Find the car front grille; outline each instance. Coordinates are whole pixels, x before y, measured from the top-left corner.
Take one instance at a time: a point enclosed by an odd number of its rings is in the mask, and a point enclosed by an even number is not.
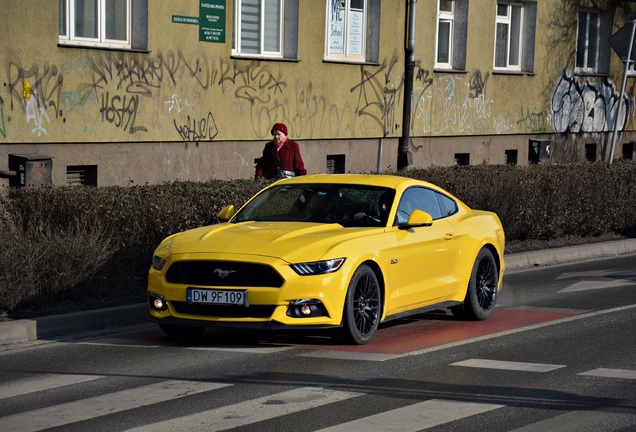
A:
[[[166,274],[166,280],[171,283],[205,286],[248,287],[267,287],[280,288],[285,282],[278,272],[268,265],[227,261],[183,261],[172,264]]]
[[[171,302],[175,310],[181,314],[208,316],[231,318],[267,318],[271,316],[275,310],[275,306],[267,305],[261,305],[245,307],[235,306],[227,306],[196,304],[191,304],[184,302],[175,302]]]

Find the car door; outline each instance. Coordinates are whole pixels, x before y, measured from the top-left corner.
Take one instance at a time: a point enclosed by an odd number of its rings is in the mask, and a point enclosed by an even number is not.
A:
[[[398,227],[394,227],[397,240],[397,245],[391,253],[392,263],[390,270],[387,306],[393,313],[442,301],[456,282],[454,267],[458,257],[457,243],[455,239],[456,233],[448,218],[443,217],[436,192],[428,188],[414,187],[405,191],[399,203],[396,216]],[[406,222],[411,212],[416,209],[429,213],[433,219],[432,225],[400,229]]]

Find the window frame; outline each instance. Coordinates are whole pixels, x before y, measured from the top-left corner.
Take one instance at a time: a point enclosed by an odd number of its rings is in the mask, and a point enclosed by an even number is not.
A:
[[[508,1],[497,1],[496,8],[495,45],[493,66],[494,70],[505,71],[521,71],[524,64],[524,40],[526,7],[522,2]],[[498,56],[499,25],[506,25],[507,29],[505,51],[505,66],[497,66]],[[516,7],[520,9],[520,15],[518,21],[518,27],[516,30],[518,37],[518,41],[516,44],[517,64],[510,64],[511,60],[513,31],[513,21],[514,17],[513,10]],[[499,5],[506,5],[506,15],[499,15]]]
[[[405,223],[413,210],[418,209],[426,212],[431,215],[432,219],[435,220],[446,218],[458,212],[458,205],[455,200],[440,192],[430,188],[418,186],[413,186],[404,191],[397,206],[396,213],[396,221],[397,225],[401,225]],[[429,205],[433,205],[435,209],[430,209]],[[420,199],[425,196],[426,194],[426,199]]]
[[[126,35],[126,40],[109,39],[106,37],[108,17],[106,11],[106,4],[108,0],[94,0],[97,4],[97,17],[94,18],[97,25],[97,38],[75,36],[75,22],[76,15],[75,10],[76,4],[75,0],[59,0],[59,45],[81,46],[101,48],[130,49],[133,47],[133,33],[132,29],[133,21],[132,17],[133,13],[133,0],[124,0],[126,3],[126,21],[125,25]]]
[[[600,11],[588,9],[581,9],[578,14],[577,23],[576,51],[575,58],[575,71],[578,73],[584,73],[591,74],[598,73],[600,69],[601,47],[601,36],[602,30],[601,26],[602,20],[602,15]],[[594,64],[591,68],[589,64],[590,48],[590,17],[592,14],[596,15],[596,23],[594,27],[596,31],[594,53],[595,57]],[[586,22],[584,40],[579,39],[582,37],[581,30],[581,15],[585,14]],[[579,56],[581,47],[583,50],[583,66],[579,66]]]
[[[437,0],[436,38],[435,47],[436,47],[435,68],[452,69],[453,67],[453,61],[455,38],[454,39],[455,23],[456,0],[447,0],[452,4],[450,12],[441,10],[441,4],[443,0]],[[448,50],[448,58],[446,62],[440,61],[440,23],[449,23],[448,34],[448,39],[446,43]]]
[[[363,4],[361,23],[357,28],[361,31],[358,35],[352,33],[353,27],[350,23],[352,16],[352,9],[357,12],[361,9],[351,8],[351,3],[356,0],[326,0],[325,43],[324,56],[325,60],[348,62],[365,62],[367,57],[367,47],[369,35],[367,33],[367,27],[370,17],[370,10],[371,2],[368,0],[360,0]],[[331,51],[331,43],[333,39],[331,38],[332,18],[335,10],[338,15],[343,11],[342,26],[342,53],[336,53]],[[355,36],[359,36],[361,40],[359,46],[359,54],[350,54],[350,42]],[[344,3],[344,9],[340,9],[341,3]],[[335,7],[339,8],[336,11]]]
[[[279,13],[277,26],[278,30],[278,51],[267,51],[265,46],[267,26],[265,21],[266,17],[266,4],[269,0],[256,0],[259,4],[260,13],[259,20],[259,45],[257,53],[246,52],[242,49],[241,42],[242,28],[243,28],[241,19],[243,9],[242,0],[234,0],[233,15],[232,55],[241,57],[272,58],[283,58],[285,53],[285,0],[277,0]]]

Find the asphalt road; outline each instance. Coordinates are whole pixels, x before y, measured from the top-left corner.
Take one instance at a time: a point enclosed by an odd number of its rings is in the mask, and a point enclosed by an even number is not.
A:
[[[593,431],[636,431],[636,254],[564,265],[509,271],[496,311],[488,321],[460,322],[440,311],[384,325],[370,345],[340,347],[321,335],[226,333],[211,331],[194,340],[172,340],[153,325],[141,324],[106,334],[86,334],[69,339],[40,340],[0,347],[0,431],[55,429],[69,431],[156,430],[325,431],[482,431],[496,432]]]
[[[13,344],[35,340],[57,340],[72,337],[76,334],[91,331],[109,331],[118,327],[137,324],[143,322],[148,315],[147,306],[143,304],[135,304],[122,307],[104,309],[24,320],[11,321],[0,323],[0,345]],[[505,257],[508,272],[520,269],[551,266],[556,264],[630,254],[636,254],[636,239],[626,239],[619,241],[614,241],[512,254]]]

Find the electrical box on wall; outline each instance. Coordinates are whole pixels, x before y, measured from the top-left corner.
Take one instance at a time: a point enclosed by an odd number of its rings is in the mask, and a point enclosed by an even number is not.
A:
[[[37,188],[52,185],[52,157],[45,155],[25,155],[9,154],[9,169],[17,173],[9,178],[9,185],[15,187],[30,187]]]
[[[528,163],[533,163],[537,164],[543,161],[550,161],[551,141],[529,140]]]

